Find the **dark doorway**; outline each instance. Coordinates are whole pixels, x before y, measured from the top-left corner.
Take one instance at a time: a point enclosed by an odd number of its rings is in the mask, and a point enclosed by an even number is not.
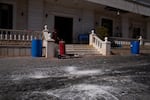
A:
[[[59,38],[62,39],[67,43],[72,43],[72,37],[73,23],[73,18],[62,17],[56,16],[55,17],[55,29],[57,30]]]
[[[0,28],[7,29],[12,29],[12,22],[13,16],[12,18],[13,6],[12,5],[0,3]]]
[[[111,36],[112,36],[113,32],[113,21],[112,20],[103,18],[102,21],[102,26],[106,27],[108,30],[108,35]]]

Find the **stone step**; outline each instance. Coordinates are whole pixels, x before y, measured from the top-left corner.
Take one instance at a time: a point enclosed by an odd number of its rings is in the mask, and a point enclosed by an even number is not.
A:
[[[66,45],[66,53],[71,54],[85,55],[100,55],[100,54],[96,49],[91,46],[90,46],[87,44],[68,44],[70,45]]]

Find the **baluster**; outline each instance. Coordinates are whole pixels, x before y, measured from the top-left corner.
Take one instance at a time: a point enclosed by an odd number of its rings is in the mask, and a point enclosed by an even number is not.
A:
[[[18,40],[21,40],[21,36],[22,35],[18,34]]]
[[[14,40],[16,40],[16,34],[14,34]]]
[[[23,34],[22,39],[23,40],[25,40],[25,34]]]
[[[10,34],[10,40],[12,40],[12,34]]]
[[[7,32],[5,35],[5,40],[7,40],[8,39]]]
[[[27,33],[27,40],[29,40],[29,35]]]

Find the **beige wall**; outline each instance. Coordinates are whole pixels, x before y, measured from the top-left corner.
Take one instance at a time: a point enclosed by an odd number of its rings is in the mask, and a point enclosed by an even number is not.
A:
[[[53,31],[54,27],[54,17],[57,16],[66,17],[73,18],[73,42],[76,42],[78,38],[78,36],[79,34],[88,33],[94,28],[94,11],[90,9],[82,9],[78,7],[71,7],[67,5],[58,4],[54,4],[51,2],[44,2],[44,15],[47,14],[48,14],[48,17],[43,16],[43,24],[47,24],[50,31]],[[81,19],[79,22],[79,18]]]
[[[122,26],[121,24],[122,28],[122,37],[128,38],[129,30],[129,18],[126,16],[122,16],[121,22],[122,20]]]
[[[43,11],[44,11],[43,7],[44,9],[43,0],[28,0],[28,30],[38,30],[38,31],[42,30],[44,25],[43,24]]]
[[[28,0],[16,0],[16,19],[17,17],[16,21],[16,25],[17,29],[23,29],[21,30],[27,29],[28,17]]]
[[[147,23],[147,31],[146,29],[147,33],[147,39],[149,39],[150,41],[150,18]]]

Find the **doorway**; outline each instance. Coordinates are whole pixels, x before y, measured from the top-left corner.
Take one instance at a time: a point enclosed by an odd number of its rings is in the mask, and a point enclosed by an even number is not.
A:
[[[59,38],[65,41],[65,43],[69,44],[72,43],[72,39],[73,27],[73,18],[69,18],[65,17],[55,16],[55,22],[54,26],[58,34]]]
[[[13,6],[9,4],[6,4],[0,3],[0,28],[5,29],[12,29],[12,24],[13,20],[12,22],[13,16]]]
[[[111,36],[113,35],[113,21],[112,20],[103,18],[102,21],[102,26],[103,26],[108,29],[108,35]]]

